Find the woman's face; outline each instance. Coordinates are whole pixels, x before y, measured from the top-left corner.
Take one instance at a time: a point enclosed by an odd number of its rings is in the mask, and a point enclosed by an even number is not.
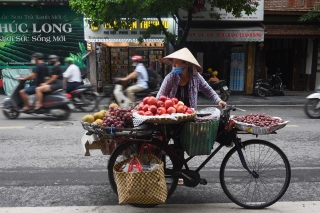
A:
[[[181,68],[186,69],[188,66],[187,62],[185,62],[179,59],[173,59],[173,63],[172,66],[176,68],[178,68],[183,67]]]

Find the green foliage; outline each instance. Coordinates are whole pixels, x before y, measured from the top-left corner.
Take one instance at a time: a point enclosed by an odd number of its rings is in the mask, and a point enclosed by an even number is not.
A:
[[[192,13],[195,11],[198,0],[94,0],[96,1],[88,0],[70,0],[69,4],[73,10],[79,13],[84,14],[87,19],[88,17],[88,22],[94,26],[98,26],[101,24],[106,23],[116,30],[123,29],[129,29],[134,21],[141,21],[145,18],[157,18],[160,22],[162,17],[173,17],[178,24],[180,18],[177,11],[182,8],[188,12],[188,20],[185,25],[180,27],[183,29],[183,33],[180,37],[168,32],[161,24],[160,26],[150,25],[146,33],[138,40],[141,42],[145,39],[149,38],[152,33],[162,31],[166,37],[165,40],[166,43],[171,43],[175,49],[181,48],[185,43],[192,21]],[[210,12],[210,16],[220,20],[220,15],[214,12],[213,7],[226,10],[227,12],[231,13],[236,17],[241,17],[243,10],[247,16],[256,11],[258,4],[255,0],[205,0],[212,6],[207,10]]]
[[[83,56],[87,53],[84,44],[79,42],[79,46],[80,52],[76,53],[78,54],[72,54],[71,52],[69,57],[70,57],[74,59],[74,64],[78,66],[79,67],[83,67],[87,66],[85,64],[85,60],[87,59],[82,59]]]
[[[299,19],[300,22],[313,21],[320,21],[320,15],[319,11],[320,9],[320,5],[317,5],[317,6],[311,9],[311,11],[301,16]]]

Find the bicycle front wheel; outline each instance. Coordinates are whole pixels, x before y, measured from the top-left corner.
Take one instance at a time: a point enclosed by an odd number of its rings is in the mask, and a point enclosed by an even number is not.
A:
[[[163,161],[164,167],[165,177],[167,185],[168,194],[167,199],[171,196],[175,190],[177,186],[178,181],[178,177],[173,174],[178,168],[178,162],[176,157],[164,144],[164,143],[154,138],[152,141],[146,143],[141,141],[131,141],[125,142],[117,147],[111,155],[109,159],[108,168],[108,176],[110,184],[114,192],[117,194],[117,189],[115,177],[113,170],[114,165],[115,165],[123,160],[137,156],[139,153],[143,144],[145,152],[150,152],[156,156]],[[155,205],[147,205],[141,204],[135,206],[148,207]]]
[[[242,149],[243,155],[249,169],[257,174],[256,178],[246,170],[241,163],[236,147],[232,148],[225,157],[221,165],[220,172],[220,183],[225,193],[230,200],[242,207],[252,209],[260,209],[271,205],[278,201],[284,194],[289,186],[291,175],[291,170],[289,162],[286,156],[279,147],[269,142],[261,140],[251,140],[243,142]]]

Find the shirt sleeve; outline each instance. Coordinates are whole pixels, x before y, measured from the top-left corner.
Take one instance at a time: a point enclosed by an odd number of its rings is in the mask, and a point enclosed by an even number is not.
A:
[[[206,96],[210,99],[216,104],[218,104],[221,100],[219,96],[210,86],[200,74],[198,73],[199,86],[199,90]]]
[[[66,78],[70,78],[71,76],[70,69],[70,65],[64,73],[63,72],[63,77]]]
[[[163,81],[159,90],[157,94],[156,99],[159,99],[161,95],[168,96],[169,96],[170,89],[169,84],[170,86],[170,81],[172,81],[172,78],[170,74],[168,75],[167,75]]]

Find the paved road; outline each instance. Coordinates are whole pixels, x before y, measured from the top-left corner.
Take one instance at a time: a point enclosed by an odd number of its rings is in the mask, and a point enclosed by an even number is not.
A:
[[[43,117],[36,118],[28,115],[23,115],[16,120],[6,120],[0,113],[0,139],[3,152],[0,156],[0,207],[44,207],[66,206],[64,212],[72,212],[72,206],[86,206],[90,209],[94,208],[96,212],[104,210],[103,206],[116,205],[117,209],[117,199],[110,188],[107,178],[107,172],[106,168],[108,156],[103,156],[99,150],[92,151],[92,156],[85,157],[79,140],[84,132],[79,122],[84,113],[73,113],[68,121],[59,122]],[[262,136],[261,138],[274,142],[287,154],[292,167],[292,182],[287,192],[281,201],[304,201],[297,204],[301,206],[305,201],[318,201],[320,196],[319,186],[320,174],[319,161],[320,163],[319,130],[320,120],[310,120],[304,114],[301,107],[285,107],[244,107],[248,113],[261,112],[280,117],[291,122],[287,127],[279,131],[277,135]],[[161,209],[166,209],[171,212],[178,208],[193,210],[186,204],[195,204],[200,205],[199,209],[207,210],[211,204],[218,209],[221,203],[231,203],[221,189],[218,177],[218,172],[221,161],[228,150],[226,147],[214,160],[207,165],[201,175],[208,180],[208,185],[194,188],[180,187]],[[228,212],[237,207],[233,204],[223,204],[222,209],[227,207]],[[199,157],[190,163],[194,166],[204,157]],[[282,207],[274,205],[276,211]],[[312,203],[306,202],[309,206],[314,207]],[[244,113],[236,111],[235,115]],[[1,208],[0,212],[8,210]],[[61,208],[55,212],[62,212]],[[320,203],[315,203],[317,208]],[[118,211],[123,211],[121,206]],[[291,207],[290,203],[286,208]]]

